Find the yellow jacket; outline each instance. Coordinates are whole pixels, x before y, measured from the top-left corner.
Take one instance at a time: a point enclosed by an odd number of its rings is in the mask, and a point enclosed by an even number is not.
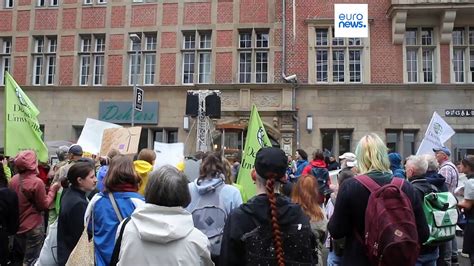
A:
[[[141,160],[138,160],[134,161],[134,166],[135,170],[138,174],[141,177],[142,181],[139,188],[138,193],[142,195],[144,195],[144,191],[148,180],[148,175],[153,169],[153,165],[145,161]]]

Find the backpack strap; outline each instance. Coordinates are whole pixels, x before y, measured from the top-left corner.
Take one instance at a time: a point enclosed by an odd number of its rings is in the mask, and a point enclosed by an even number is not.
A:
[[[116,214],[119,221],[120,222],[124,221],[123,220],[123,217],[120,212],[120,210],[119,210],[115,199],[112,192],[109,192],[108,194],[113,208]]]
[[[358,181],[372,193],[373,192],[380,188],[381,186],[374,181],[373,179],[366,175],[361,175],[354,177],[357,181]]]
[[[124,221],[121,227],[119,235],[115,243],[111,259],[110,265],[113,266],[117,265],[121,248],[121,244],[124,231],[125,228],[127,223],[131,220],[131,217],[129,215]]]
[[[392,176],[392,180],[391,180],[390,184],[396,185],[401,190],[404,183],[404,179],[402,178]]]

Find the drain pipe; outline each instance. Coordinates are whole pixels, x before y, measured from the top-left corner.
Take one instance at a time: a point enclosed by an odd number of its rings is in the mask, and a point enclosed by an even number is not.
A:
[[[286,81],[288,81],[288,77],[286,75],[286,0],[282,0],[282,51],[281,72],[282,78]],[[296,132],[296,147],[300,149],[300,138],[299,119],[298,112],[296,108],[296,95],[297,81],[295,80],[293,84],[292,97],[292,110],[297,112],[292,117],[292,118],[295,123],[294,128],[295,126]]]

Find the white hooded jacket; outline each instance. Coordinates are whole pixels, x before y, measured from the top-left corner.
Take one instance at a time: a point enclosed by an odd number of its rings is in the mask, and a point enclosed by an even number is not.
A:
[[[131,220],[126,225],[122,239],[118,265],[214,265],[211,259],[209,248],[210,244],[208,238],[200,231],[194,227],[192,215],[181,207],[165,207],[147,203],[143,207],[137,208],[131,216]],[[120,224],[117,234],[119,234],[121,226]]]

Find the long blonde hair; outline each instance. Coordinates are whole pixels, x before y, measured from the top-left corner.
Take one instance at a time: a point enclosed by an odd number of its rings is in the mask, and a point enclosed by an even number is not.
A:
[[[371,133],[363,137],[362,137],[357,146],[355,152],[357,160],[357,165],[361,175],[372,171],[391,172],[390,167],[390,162],[388,158],[388,149],[385,144],[382,140],[376,133]]]

